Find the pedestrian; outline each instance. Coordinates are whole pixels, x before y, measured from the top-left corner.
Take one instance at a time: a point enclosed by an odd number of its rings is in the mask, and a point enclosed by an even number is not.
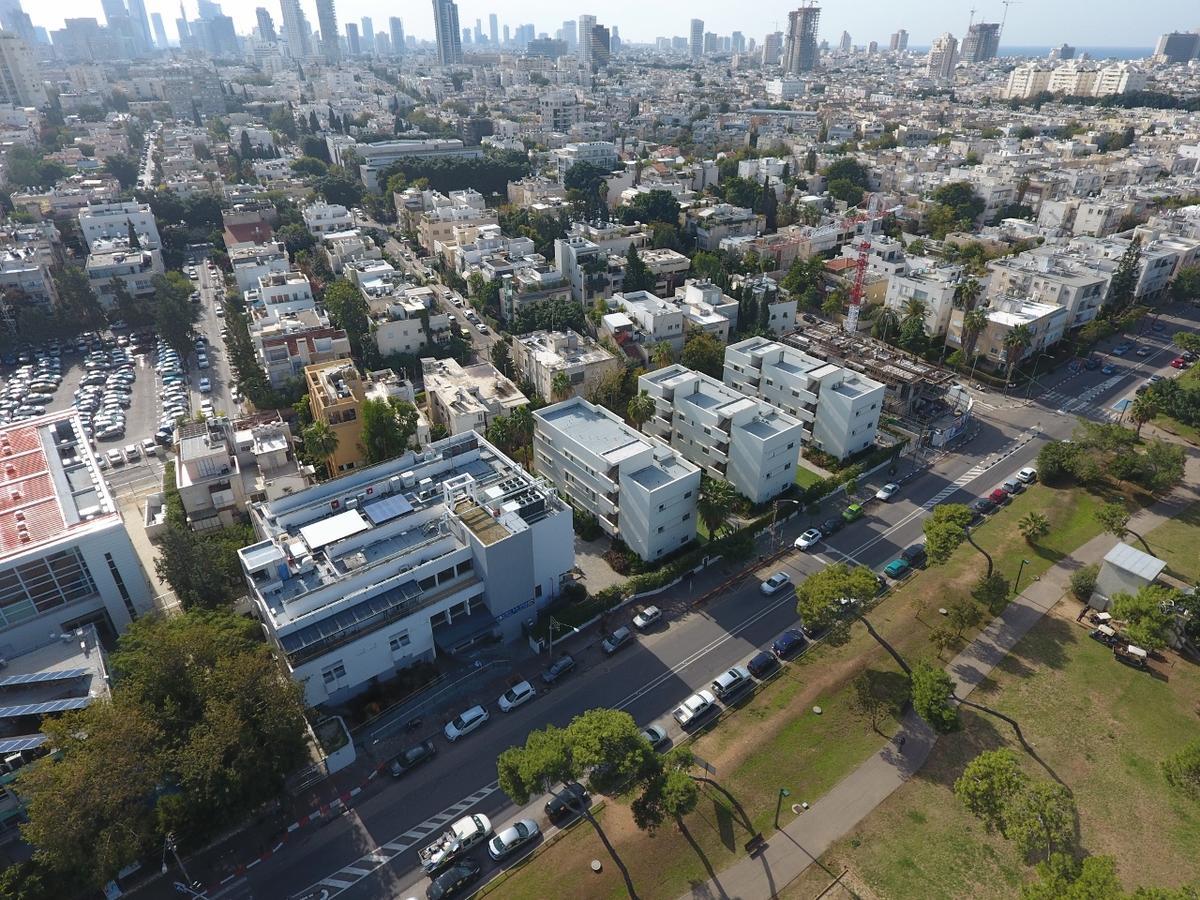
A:
[[[899,734],[896,739],[896,743],[899,750],[902,752],[906,741],[906,735],[902,734]]]

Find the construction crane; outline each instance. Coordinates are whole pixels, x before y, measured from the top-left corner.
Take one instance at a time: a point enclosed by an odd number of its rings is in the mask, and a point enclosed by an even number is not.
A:
[[[1001,2],[1004,7],[1004,11],[1000,25],[998,39],[1003,36],[1008,11],[1011,5],[1019,5],[1022,0],[1001,0]]]
[[[886,213],[880,210],[880,198],[878,194],[872,194],[866,212],[846,219],[843,224],[856,225],[860,222],[868,223],[863,238],[858,245],[858,253],[855,264],[854,277],[849,297],[849,306],[843,325],[846,332],[855,333],[857,329],[871,247],[870,237],[872,232],[871,223],[883,217]]]

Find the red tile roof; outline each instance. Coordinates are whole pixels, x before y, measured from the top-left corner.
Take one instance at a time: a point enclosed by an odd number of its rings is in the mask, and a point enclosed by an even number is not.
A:
[[[0,430],[0,554],[7,554],[49,539],[63,532],[65,523],[35,424],[20,423]]]

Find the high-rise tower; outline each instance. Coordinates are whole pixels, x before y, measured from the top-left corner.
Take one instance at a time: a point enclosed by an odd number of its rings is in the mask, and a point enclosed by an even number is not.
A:
[[[789,26],[784,45],[782,63],[785,72],[793,74],[810,71],[816,68],[818,60],[817,31],[820,15],[820,8],[807,2],[804,6],[789,13]]]
[[[433,0],[433,8],[435,23],[436,40],[439,64],[444,66],[462,63],[462,48],[457,4],[450,0]]]
[[[690,35],[689,48],[692,59],[698,59],[702,56],[703,52],[704,21],[695,17],[690,23]]]

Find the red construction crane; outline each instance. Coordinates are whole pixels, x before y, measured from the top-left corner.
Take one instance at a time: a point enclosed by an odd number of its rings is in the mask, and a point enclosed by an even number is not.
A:
[[[858,248],[854,279],[849,298],[849,307],[844,323],[844,330],[851,333],[856,332],[858,323],[871,245],[870,236],[872,229],[868,228]],[[879,196],[872,193],[867,211],[847,220],[846,224],[862,221],[870,223],[883,216],[879,209]]]

